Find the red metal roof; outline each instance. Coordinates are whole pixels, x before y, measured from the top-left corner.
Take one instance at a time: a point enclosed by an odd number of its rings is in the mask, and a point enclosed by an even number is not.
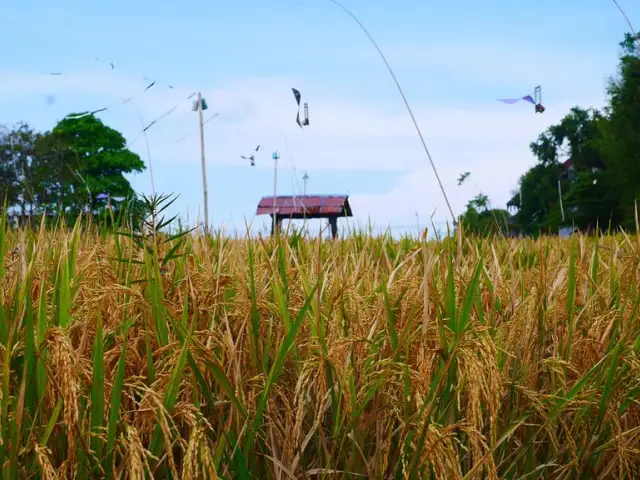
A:
[[[306,196],[276,196],[276,215],[286,217],[298,218],[303,217],[323,217],[335,215],[341,216],[352,217],[352,212],[348,200],[348,196],[342,195],[310,195]],[[261,199],[258,206],[256,215],[268,214],[272,214],[274,210],[274,196],[268,196]]]

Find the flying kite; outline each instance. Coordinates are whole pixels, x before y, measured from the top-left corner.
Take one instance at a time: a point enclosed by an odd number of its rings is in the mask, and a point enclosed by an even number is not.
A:
[[[461,186],[470,175],[470,172],[466,172],[462,174],[461,174],[458,179],[458,186]]]
[[[247,160],[247,159],[250,160],[251,164],[251,166],[255,166],[255,157],[253,154],[249,156],[248,157],[243,155],[241,157],[242,159]]]
[[[86,111],[78,113],[72,113],[65,116],[68,118],[73,118],[75,119],[80,118],[102,112],[108,110],[108,106],[104,108],[99,109],[92,111]]]
[[[535,106],[535,113],[544,113],[545,109],[541,102],[541,86],[536,86],[533,97],[530,95],[526,95],[522,97],[518,98],[498,99],[500,101],[507,104],[514,104],[523,100],[529,102]]]
[[[301,123],[300,118],[300,108],[301,96],[300,92],[296,89],[292,88],[293,93],[297,103],[298,109],[296,118],[296,122],[302,129],[304,125],[305,126],[309,126],[310,122],[309,123],[308,104],[304,102],[304,119]]]
[[[255,154],[252,154],[248,156],[241,155],[241,158],[245,160],[250,160],[250,162],[251,166],[255,166]],[[255,152],[256,152],[260,149],[260,145],[259,145],[255,148]]]
[[[96,61],[110,66],[112,70],[115,69],[115,66],[113,62],[109,61],[104,61],[99,58],[95,57],[94,58],[95,62]]]

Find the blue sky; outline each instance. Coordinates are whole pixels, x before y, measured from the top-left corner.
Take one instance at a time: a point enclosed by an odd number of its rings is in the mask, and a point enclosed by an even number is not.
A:
[[[245,218],[251,223],[259,197],[273,193],[272,150],[281,153],[278,194],[301,193],[304,170],[309,174],[308,193],[349,193],[357,223],[373,222],[379,229],[390,225],[397,231],[416,228],[416,211],[421,224],[444,224],[449,214],[397,89],[367,38],[346,14],[326,0],[137,2],[23,1],[4,6],[0,26],[0,45],[4,45],[0,70],[0,125],[23,120],[40,129],[49,129],[67,113],[113,106],[99,118],[132,141],[145,125],[174,106],[178,108],[147,131],[156,191],[181,194],[175,208],[184,218],[195,219],[202,203],[197,117],[185,97],[200,89],[211,108],[204,114],[221,113],[205,126],[205,137],[211,224],[242,230]],[[489,194],[494,206],[504,206],[522,173],[535,162],[527,146],[547,127],[561,119],[573,105],[601,107],[607,77],[615,72],[620,39],[629,28],[610,0],[505,0],[430,2],[411,0],[343,0],[371,32],[387,56],[411,104],[456,213],[479,191]],[[542,84],[545,115],[534,115],[531,105],[503,105],[494,99],[526,95]],[[309,105],[311,126],[302,132],[295,123],[296,107],[290,87],[298,88]],[[130,178],[135,189],[151,192],[150,170]],[[264,147],[254,169],[239,159],[259,143]],[[640,3],[619,0],[633,23],[640,24]],[[150,163],[142,136],[130,147]],[[470,170],[472,181],[460,188],[455,184],[458,174]],[[145,77],[157,80],[156,86],[144,93]],[[56,95],[53,106],[44,102],[47,94]],[[47,76],[46,72],[63,72],[62,76]],[[120,103],[134,95],[132,104]],[[258,216],[255,226],[267,221]],[[183,142],[175,141],[193,131]]]

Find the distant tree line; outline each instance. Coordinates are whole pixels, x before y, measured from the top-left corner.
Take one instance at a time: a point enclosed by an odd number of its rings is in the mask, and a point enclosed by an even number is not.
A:
[[[487,199],[482,194],[469,202],[466,210],[460,218],[467,230],[483,233],[499,231],[529,235],[557,233],[563,225],[585,231],[597,229],[635,229],[635,208],[640,199],[640,48],[632,35],[626,33],[620,56],[617,75],[609,80],[607,87],[607,103],[603,111],[575,107],[556,125],[549,127],[530,147],[538,163],[521,176],[519,186],[507,204],[508,210],[491,210]]]
[[[11,216],[28,217],[38,217],[45,213],[56,216],[63,214],[73,219],[80,213],[101,214],[108,206],[115,211],[127,204],[126,200],[135,199],[135,193],[124,174],[141,172],[146,168],[139,156],[126,148],[126,141],[121,133],[107,126],[99,119],[92,115],[71,114],[60,121],[51,131],[38,132],[24,122],[10,127],[0,125],[0,210],[6,205]]]

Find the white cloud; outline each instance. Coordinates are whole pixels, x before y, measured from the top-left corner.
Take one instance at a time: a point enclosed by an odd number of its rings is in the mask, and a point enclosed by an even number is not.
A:
[[[202,91],[210,107],[205,117],[219,111],[220,116],[206,125],[207,163],[213,165],[239,165],[239,156],[247,154],[259,143],[264,151],[258,157],[258,168],[270,168],[270,153],[277,148],[288,165],[290,150],[298,170],[370,170],[407,172],[402,181],[385,194],[371,195],[363,185],[353,189],[351,199],[358,221],[366,221],[369,216],[378,224],[397,223],[414,225],[416,210],[424,224],[437,206],[435,220],[440,223],[450,215],[413,125],[397,92],[390,92],[397,100],[394,105],[382,104],[347,103],[320,96],[308,82],[293,78],[239,79],[232,84]],[[599,106],[603,101],[603,85],[582,88],[557,80],[554,94],[543,115],[535,115],[530,104],[502,105],[491,98],[454,108],[417,101],[413,102],[416,117],[456,214],[479,189],[489,195],[494,205],[503,206],[521,174],[534,162],[528,146],[546,127],[560,119],[574,104]],[[71,72],[58,76],[36,75],[20,72],[0,72],[0,105],[8,105],[3,114],[29,119],[33,117],[50,122],[46,129],[69,110],[82,111],[113,104],[115,108],[101,116],[106,123],[123,132],[129,141],[137,137],[142,125],[132,107],[117,105],[123,100],[135,94],[134,104],[147,124],[175,105],[180,107],[148,130],[155,172],[158,176],[163,163],[199,163],[199,145],[197,115],[186,98],[196,89],[176,86],[172,90],[160,84],[143,93],[147,80],[126,75],[116,71]],[[468,68],[477,75],[499,77],[503,75],[530,79],[534,69],[542,79],[563,76],[557,68],[571,56],[557,55],[541,64],[528,52],[521,58],[514,52],[498,52],[466,47],[455,55],[455,46],[446,51],[438,48],[426,50],[404,49],[405,61],[435,61],[440,69]],[[291,86],[298,88],[309,105],[311,126],[303,131],[295,124],[296,108]],[[473,182],[459,189],[455,180],[462,171],[470,171]],[[588,69],[589,59],[580,58],[569,65],[575,70]],[[147,160],[144,141],[140,138],[131,148]],[[44,107],[44,95],[56,92],[58,102],[52,107]],[[602,69],[595,68],[590,78],[597,78]],[[175,141],[189,132],[195,133],[181,142]],[[190,211],[197,211],[198,205],[189,205]]]
[[[481,82],[483,91],[494,85],[502,90],[504,84],[521,86],[525,91],[513,91],[512,95],[525,94],[536,85],[540,84],[555,96],[578,91],[584,92],[603,81],[605,77],[614,73],[617,61],[615,48],[604,48],[599,51],[540,47],[539,43],[529,46],[520,40],[514,41],[505,38],[501,43],[484,41],[457,43],[452,42],[442,43],[433,42],[426,44],[381,44],[381,49],[392,67],[396,70],[401,81],[410,73],[420,72],[423,85],[446,82],[448,78],[463,79],[470,90],[477,88]],[[363,42],[360,46],[345,47],[333,52],[333,56],[345,61],[359,61],[382,65],[378,54],[372,46]],[[503,95],[511,96],[507,90]]]
[[[503,208],[511,196],[511,191],[516,189],[519,177],[536,162],[528,146],[547,126],[560,120],[572,105],[553,106],[543,115],[536,115],[528,109],[522,113],[486,113],[460,110],[441,113],[439,124],[436,120],[420,122],[425,131],[433,133],[433,142],[427,142],[453,210],[457,214],[463,211],[469,199],[481,192],[489,196],[493,206]],[[354,194],[351,200],[355,211],[362,215],[372,214],[381,224],[394,223],[412,225],[417,210],[422,221],[426,221],[436,207],[435,221],[441,223],[451,218],[445,201],[432,169],[423,150],[417,147],[411,152],[413,161],[411,169],[390,192],[378,195]],[[460,187],[456,184],[458,176],[466,171],[472,172],[469,180]]]

